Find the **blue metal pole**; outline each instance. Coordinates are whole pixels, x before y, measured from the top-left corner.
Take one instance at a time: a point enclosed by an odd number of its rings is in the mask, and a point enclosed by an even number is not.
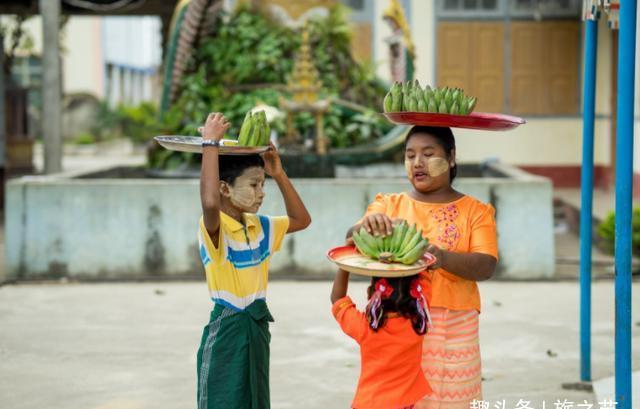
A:
[[[631,371],[631,296],[632,192],[633,160],[635,51],[636,43],[636,0],[622,0],[620,14],[618,57],[617,114],[616,167],[615,265],[615,381],[617,409],[631,409],[632,402],[631,387],[632,378]]]
[[[597,20],[586,20],[584,81],[583,104],[583,144],[581,182],[580,244],[580,345],[581,357],[580,376],[582,381],[591,382],[591,289],[592,267],[592,219],[593,197],[594,145],[594,125],[596,81],[597,31]]]

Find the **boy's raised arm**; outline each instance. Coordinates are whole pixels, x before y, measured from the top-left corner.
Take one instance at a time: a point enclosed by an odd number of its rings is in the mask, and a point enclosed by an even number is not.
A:
[[[220,222],[220,205],[221,207],[220,194],[219,165],[218,160],[219,146],[203,146],[203,155],[200,179],[200,193],[204,224],[212,240],[216,243],[216,240]],[[230,125],[221,113],[210,113],[202,130],[203,140],[209,140],[220,141]]]
[[[278,153],[272,143],[271,148],[268,152],[264,153],[263,157],[265,164],[265,172],[275,180],[282,194],[285,203],[287,214],[289,218],[289,225],[287,233],[290,233],[302,230],[309,226],[311,222],[311,218],[304,204],[282,167],[280,158]]]

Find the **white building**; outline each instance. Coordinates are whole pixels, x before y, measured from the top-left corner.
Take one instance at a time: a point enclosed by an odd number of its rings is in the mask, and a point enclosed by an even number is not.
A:
[[[158,81],[158,75],[162,62],[161,23],[159,18],[150,16],[122,17],[95,17],[71,16],[61,36],[63,75],[63,94],[88,93],[102,99],[108,99],[111,104],[123,103],[136,104],[142,101],[158,100],[160,87]],[[34,16],[25,22],[25,29],[33,39],[33,47],[30,51],[33,56],[40,56],[42,49],[42,25],[40,16]],[[19,60],[15,69],[24,85],[32,85],[37,88],[37,84],[29,84],[29,76],[37,82],[40,72],[38,65],[21,64]],[[8,47],[8,37],[5,41],[5,47]]]

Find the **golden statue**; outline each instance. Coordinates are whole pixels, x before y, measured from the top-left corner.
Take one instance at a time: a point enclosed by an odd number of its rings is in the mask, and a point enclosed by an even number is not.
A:
[[[391,57],[391,74],[393,81],[406,81],[413,80],[415,55],[415,48],[411,36],[410,28],[406,19],[403,7],[398,0],[391,0],[389,7],[384,11],[383,18],[391,25],[393,33],[391,37],[386,39],[389,44]]]

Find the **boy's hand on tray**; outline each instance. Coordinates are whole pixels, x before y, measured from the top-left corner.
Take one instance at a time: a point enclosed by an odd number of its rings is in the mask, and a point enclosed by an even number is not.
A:
[[[267,174],[273,178],[280,176],[283,172],[281,161],[279,154],[275,146],[270,142],[270,149],[262,155],[265,165],[264,169]]]
[[[202,135],[203,139],[207,140],[211,140],[220,141],[223,137],[231,125],[224,116],[224,115],[218,112],[210,113],[207,118],[203,127],[197,129]]]

